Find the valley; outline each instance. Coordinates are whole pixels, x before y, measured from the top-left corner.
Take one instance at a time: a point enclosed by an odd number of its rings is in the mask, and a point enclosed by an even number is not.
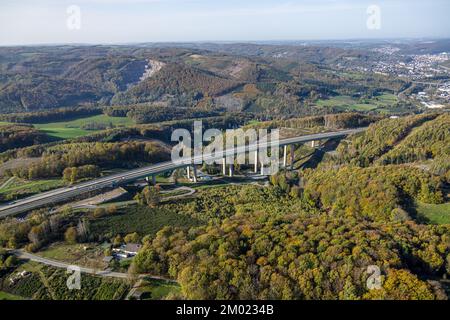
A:
[[[36,200],[39,205],[5,215],[0,219],[0,299],[71,300],[190,299],[211,300],[447,300],[450,267],[450,129],[449,100],[443,89],[450,78],[442,53],[449,43],[396,42],[392,44],[332,42],[296,43],[197,43],[83,46],[0,47],[0,208]],[[193,134],[195,121],[202,121],[202,129],[216,129],[226,138],[226,130],[242,128],[246,130],[279,129],[281,145],[277,145],[279,170],[271,175],[261,164],[231,162],[211,164],[204,162],[188,165],[174,165],[171,152],[178,141],[171,139],[175,128]],[[83,268],[81,290],[68,290],[64,268],[70,264]],[[368,266],[379,266],[383,279],[380,289],[368,289]],[[71,193],[70,197],[56,199],[59,194]],[[415,65],[411,74],[400,73]],[[427,68],[437,68],[429,78]],[[433,103],[443,106],[438,108],[426,107]]]

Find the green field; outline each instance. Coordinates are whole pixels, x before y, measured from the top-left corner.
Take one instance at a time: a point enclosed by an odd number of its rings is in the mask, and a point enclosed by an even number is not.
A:
[[[6,193],[18,191],[24,191],[32,193],[35,193],[63,186],[64,184],[62,180],[58,179],[41,180],[33,181],[28,181],[15,178],[16,180],[10,183],[4,188],[0,189],[0,193]]]
[[[165,226],[190,227],[201,224],[199,221],[191,217],[159,209],[154,209],[144,206],[134,205],[120,210],[120,214],[93,220],[91,223],[90,229],[93,235],[108,237],[110,238],[118,234],[124,235],[135,232],[141,235],[155,235],[159,230]]]
[[[428,222],[432,224],[450,224],[450,202],[442,204],[425,204],[418,202],[416,205],[416,210],[419,217],[420,218],[424,219]]]
[[[170,179],[172,172],[171,170],[170,172],[166,172],[161,174],[156,175],[156,183],[166,183],[170,182]]]
[[[176,294],[180,294],[181,290],[180,286],[176,283],[166,281],[162,280],[158,280],[147,278],[145,278],[142,287],[139,288],[139,291],[143,292],[142,299],[147,300],[160,300],[167,296],[169,293]]]
[[[61,139],[68,139],[88,135],[96,130],[88,130],[81,128],[87,124],[92,124],[111,125],[115,127],[125,126],[129,126],[135,124],[130,118],[124,117],[112,117],[105,115],[97,115],[89,117],[78,119],[70,121],[60,122],[47,123],[43,124],[33,124],[35,127],[53,137]]]
[[[370,99],[366,99],[362,102],[358,99],[347,96],[336,96],[329,99],[321,99],[316,102],[317,105],[323,107],[335,107],[342,110],[359,111],[369,111],[374,110],[380,108],[385,108],[394,105],[398,101],[396,96],[392,94],[382,94],[384,95],[377,96]]]
[[[260,120],[251,120],[245,125],[248,126],[252,126],[257,125],[263,122],[259,121]]]
[[[53,244],[51,247],[37,253],[41,256],[50,259],[64,261],[76,261],[80,255],[85,253],[83,249],[84,246],[80,244],[68,244],[63,243],[59,244]]]
[[[0,189],[0,199],[7,201],[11,201],[28,196],[58,188],[64,186],[64,182],[60,179],[52,179],[46,180],[30,181],[14,178],[14,181],[10,182],[5,186]]]
[[[73,244],[59,243],[55,243],[50,246],[39,252],[37,254],[45,258],[59,261],[63,261],[72,264],[87,267],[102,269],[108,266],[102,260],[104,256],[104,249],[97,244]]]
[[[10,294],[6,292],[0,291],[0,301],[3,300],[22,300],[25,299],[21,297],[16,295]]]

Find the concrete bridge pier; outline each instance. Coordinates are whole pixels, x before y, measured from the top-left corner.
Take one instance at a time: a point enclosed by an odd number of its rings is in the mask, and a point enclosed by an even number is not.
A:
[[[233,177],[234,173],[234,164],[230,164],[229,167],[229,176],[232,177]]]
[[[254,173],[258,173],[258,151],[255,151],[254,154],[255,159],[254,160]]]
[[[156,175],[152,175],[151,177],[151,181],[150,182],[150,177],[146,177],[145,179],[148,184],[152,184],[154,187],[156,184]]]
[[[192,166],[193,171],[193,175],[192,176],[193,182],[197,183],[197,170],[195,165]],[[191,173],[190,168],[191,170],[190,166],[188,166],[186,167],[187,173],[187,179],[190,180],[191,178]]]
[[[260,164],[261,168],[261,176],[264,176],[265,174],[264,168],[264,164],[262,163]]]
[[[193,165],[193,182],[196,183],[197,183],[197,169],[195,165]]]
[[[283,152],[283,167],[286,168],[287,166],[287,145],[285,145],[283,149],[284,149]]]
[[[293,144],[291,144],[290,147],[291,163],[290,162],[291,170],[295,169],[294,168],[295,158],[295,148]]]
[[[223,176],[226,176],[226,158],[222,158],[222,168]]]

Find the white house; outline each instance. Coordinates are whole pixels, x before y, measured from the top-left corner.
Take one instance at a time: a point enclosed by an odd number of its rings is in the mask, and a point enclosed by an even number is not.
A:
[[[114,256],[121,258],[127,258],[134,257],[139,251],[142,247],[142,244],[129,243],[124,245],[123,245],[118,248],[113,248],[113,252]]]

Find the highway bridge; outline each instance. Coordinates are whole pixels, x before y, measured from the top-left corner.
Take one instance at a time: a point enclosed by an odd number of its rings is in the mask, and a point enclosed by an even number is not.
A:
[[[103,177],[79,184],[42,193],[20,200],[12,202],[0,207],[0,218],[25,212],[42,207],[53,205],[96,190],[114,187],[128,183],[133,181],[162,173],[168,171],[191,166],[199,161],[217,161],[222,159],[225,167],[225,158],[248,152],[253,152],[257,154],[258,150],[266,148],[269,149],[275,142],[270,141],[262,143],[256,143],[231,149],[227,149],[218,154],[206,155],[184,159],[179,161],[170,161],[136,169],[121,173]],[[291,138],[281,139],[278,141],[278,145],[284,148],[284,162],[286,166],[286,146],[318,141],[328,139],[340,138],[352,134],[362,132],[368,128],[354,129],[300,136]],[[231,163],[230,168],[230,175],[232,175],[233,166]],[[291,148],[291,156],[293,157],[293,148]],[[257,168],[257,162],[254,167]]]

